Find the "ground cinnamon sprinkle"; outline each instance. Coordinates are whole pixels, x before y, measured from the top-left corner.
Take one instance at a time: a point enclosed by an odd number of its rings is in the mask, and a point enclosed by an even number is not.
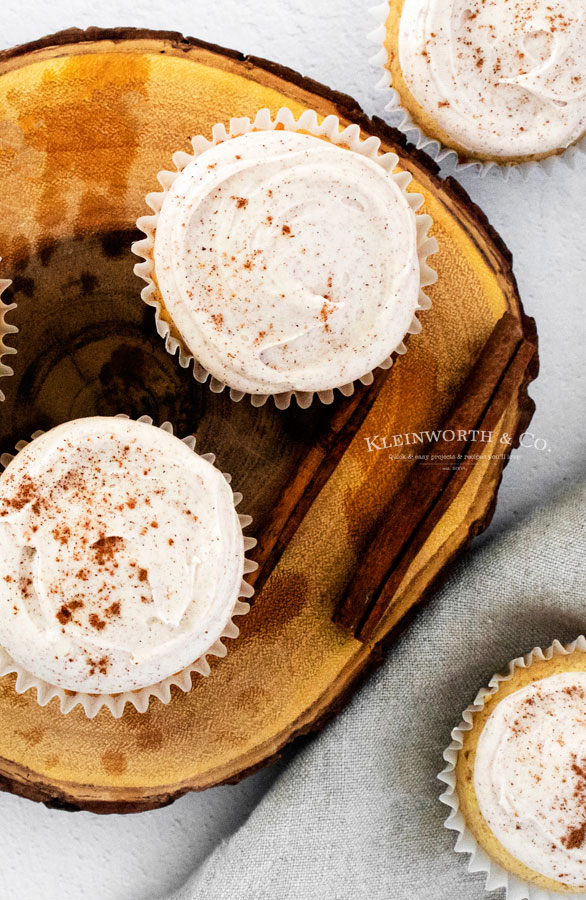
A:
[[[330,315],[334,312],[335,308],[334,304],[329,303],[325,300],[320,311],[320,319],[324,324],[324,328],[327,333],[331,330],[328,321]]]
[[[114,559],[115,552],[122,549],[124,544],[124,538],[116,536],[101,538],[93,544],[93,548],[96,554],[96,560],[99,565],[104,565]]]
[[[92,613],[88,619],[90,626],[94,628],[98,631],[102,631],[106,626],[106,622],[102,619],[95,613]]]
[[[63,626],[71,620],[73,612],[83,607],[85,603],[79,599],[74,599],[63,605],[57,613],[56,617]]]
[[[99,673],[103,675],[107,674],[108,668],[110,661],[109,657],[103,656],[98,660],[96,661],[89,657],[88,656],[87,663],[89,670],[89,675],[92,676],[98,671]]]
[[[53,528],[52,534],[55,538],[57,540],[63,545],[67,544],[68,541],[71,536],[71,532],[68,526],[64,526]]]
[[[568,850],[582,847],[586,839],[586,818],[583,821],[577,824],[569,826],[565,834],[561,839],[562,845]],[[580,804],[586,806],[586,768],[578,764],[576,756],[572,755],[572,762],[571,769],[577,780],[574,792],[574,798],[578,800]]]
[[[28,476],[24,476],[16,494],[13,498],[4,501],[8,509],[1,509],[0,515],[4,516],[8,515],[11,509],[18,511],[22,509],[29,503],[34,501],[35,505],[33,509],[36,514],[40,511],[40,507],[36,498],[37,493],[33,480]]]
[[[574,849],[582,846],[586,837],[586,822],[577,827],[569,829],[566,835],[562,840],[562,844],[568,849]]]

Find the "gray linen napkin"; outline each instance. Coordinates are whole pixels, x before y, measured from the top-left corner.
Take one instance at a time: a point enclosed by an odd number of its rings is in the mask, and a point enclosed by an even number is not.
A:
[[[463,710],[494,672],[505,668],[508,661],[537,645],[548,646],[556,637],[566,643],[586,630],[586,485],[581,485],[531,514],[508,531],[488,538],[466,555],[443,588],[393,648],[385,664],[355,697],[349,707],[318,736],[304,745],[282,772],[243,826],[208,859],[170,900],[383,900],[479,900],[485,896],[483,876],[467,874],[466,857],[453,852],[454,834],[442,827],[448,810],[437,800],[442,788],[436,776],[443,767],[442,753]]]

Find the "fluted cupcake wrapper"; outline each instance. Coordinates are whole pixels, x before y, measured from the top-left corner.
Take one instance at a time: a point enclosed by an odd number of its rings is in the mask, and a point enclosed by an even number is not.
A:
[[[238,638],[239,629],[234,621],[235,617],[244,615],[251,609],[247,600],[253,596],[255,590],[243,578],[238,598],[235,603],[230,618],[221,635],[198,659],[180,671],[153,685],[136,690],[113,694],[94,694],[70,691],[47,682],[35,676],[13,659],[4,649],[0,647],[0,677],[13,673],[17,676],[15,686],[16,693],[22,693],[35,688],[37,701],[42,707],[57,697],[62,713],[67,714],[78,705],[82,707],[87,717],[93,719],[102,708],[108,708],[115,719],[123,715],[126,704],[130,704],[140,713],[146,712],[152,698],[156,698],[166,705],[172,700],[171,688],[176,687],[185,692],[191,691],[193,673],[207,677],[211,671],[206,656],[225,657],[228,651],[222,640]],[[258,564],[244,557],[244,576],[256,570]],[[247,553],[257,544],[256,539],[244,535],[244,549]],[[239,522],[243,529],[251,524],[252,516],[239,514]],[[0,468],[5,468],[14,456],[5,453],[0,456]],[[191,449],[195,450],[195,437],[191,435],[181,440]],[[159,428],[173,434],[173,425],[165,421]],[[215,454],[202,454],[203,459],[214,465]],[[153,419],[148,416],[142,416],[137,421],[153,425]],[[23,439],[16,446],[17,453],[30,442]],[[234,493],[234,505],[238,506],[242,499],[242,494]],[[31,436],[32,441],[44,432],[38,431]],[[231,475],[223,473],[225,480],[230,483]]]
[[[455,847],[456,852],[470,854],[468,869],[471,873],[486,873],[486,891],[504,889],[506,900],[559,900],[561,893],[548,890],[522,880],[496,863],[478,843],[468,827],[460,808],[456,782],[456,769],[459,753],[464,745],[464,733],[472,730],[474,716],[484,708],[486,699],[498,693],[501,684],[512,679],[517,669],[527,669],[536,661],[549,661],[555,656],[568,656],[576,650],[586,652],[586,638],[582,635],[569,644],[563,646],[557,639],[547,649],[535,648],[523,657],[516,658],[509,663],[506,672],[493,675],[487,687],[480,690],[473,703],[464,710],[461,723],[451,731],[451,742],[442,756],[447,764],[437,778],[447,786],[439,800],[450,808],[450,812],[444,824],[446,828],[457,832]],[[563,892],[563,896],[571,897],[577,900],[586,900],[586,892],[572,893]]]
[[[173,355],[178,352],[180,365],[186,368],[193,362],[193,375],[201,383],[209,382],[210,389],[218,394],[228,386],[218,379],[197,361],[177,334],[172,334],[170,324],[162,314],[162,304],[158,297],[153,256],[154,240],[159,214],[166,194],[181,171],[197,156],[218,143],[255,130],[273,130],[278,127],[290,131],[301,131],[330,140],[333,144],[342,145],[379,163],[390,175],[404,193],[412,210],[416,212],[424,202],[423,195],[406,191],[412,177],[408,172],[395,172],[400,157],[393,153],[379,154],[380,141],[375,135],[362,140],[359,125],[353,124],[341,129],[338,117],[331,115],[319,122],[316,111],[306,110],[296,119],[289,108],[281,107],[273,120],[269,109],[261,109],[252,122],[248,117],[231,119],[227,130],[223,123],[213,126],[211,140],[201,136],[192,137],[193,154],[179,151],[172,156],[176,171],[160,171],[157,177],[164,191],[147,194],[146,203],[154,213],[138,218],[137,226],[147,236],[133,244],[133,252],[144,260],[135,265],[135,273],[147,283],[141,293],[143,301],[154,308],[157,332],[165,341],[166,350]],[[351,396],[355,388],[355,380],[326,390],[314,391],[290,391],[273,394],[248,394],[230,387],[230,396],[236,402],[248,395],[253,406],[263,406],[271,395],[278,409],[287,409],[294,396],[300,408],[308,408],[316,395],[323,404],[333,403],[335,390],[339,390],[344,396]],[[437,240],[428,234],[433,221],[428,214],[418,214],[416,218],[418,251],[421,281],[417,311],[430,309],[432,303],[423,290],[437,281],[437,275],[428,263],[428,257],[438,250]],[[377,367],[384,369],[391,368],[394,354],[403,355],[407,350],[402,340]],[[418,334],[423,327],[415,314],[406,334]],[[363,384],[371,384],[374,376],[371,369],[357,380]]]
[[[18,328],[7,321],[6,317],[9,312],[17,307],[15,303],[8,304],[2,301],[2,295],[7,288],[13,283],[9,280],[0,278],[0,378],[12,375],[14,370],[6,363],[4,358],[17,352],[15,348],[6,344],[5,339],[7,335],[18,333]],[[0,388],[0,402],[4,400],[4,394]]]
[[[371,8],[370,13],[377,26],[367,36],[377,48],[377,52],[368,60],[380,76],[375,89],[384,93],[387,99],[385,110],[389,115],[388,120],[389,124],[401,131],[416,148],[424,151],[450,174],[473,170],[482,178],[492,171],[506,180],[512,177],[526,178],[535,168],[541,168],[549,175],[553,175],[561,164],[572,169],[577,155],[586,153],[586,136],[562,152],[555,153],[541,160],[530,160],[519,163],[475,160],[461,160],[458,152],[454,149],[443,145],[436,139],[428,137],[413,121],[409,112],[402,104],[400,95],[392,86],[392,77],[388,65],[388,54],[385,46],[386,32],[386,24],[389,12],[388,0],[382,2]]]

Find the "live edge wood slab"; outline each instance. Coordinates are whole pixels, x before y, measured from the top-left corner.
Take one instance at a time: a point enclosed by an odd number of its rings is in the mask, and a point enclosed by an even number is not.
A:
[[[53,806],[102,812],[134,812],[167,804],[187,791],[235,781],[273,759],[288,741],[319,727],[343,706],[365,675],[380,662],[391,639],[438,584],[455,558],[491,519],[503,468],[534,410],[526,388],[537,372],[535,324],[523,314],[507,249],[456,181],[439,179],[435,165],[380,120],[369,120],[354,101],[280,66],[172,33],[92,29],[67,31],[0,54],[0,276],[13,278],[11,320],[20,327],[12,377],[1,380],[6,399],[0,406],[0,454],[20,440],[69,418],[91,414],[150,414],[158,422],[170,420],[179,434],[196,433],[199,452],[213,451],[244,497],[242,510],[253,514],[259,563],[255,602],[225,660],[213,660],[211,677],[195,679],[191,693],[177,693],[168,707],[155,700],[145,715],[130,711],[117,721],[105,710],[90,722],[78,708],[64,717],[54,702],[41,709],[31,693],[16,695],[12,676],[0,679],[0,787]],[[429,291],[434,307],[420,316],[424,330],[408,339],[408,352],[349,399],[338,398],[333,405],[279,412],[270,404],[258,411],[198,384],[163,349],[150,311],[141,302],[130,249],[146,192],[157,188],[156,174],[195,133],[209,134],[214,123],[286,105],[296,114],[308,107],[359,124],[365,136],[375,134],[413,175],[412,190],[422,192],[441,250],[431,259],[440,279]],[[396,450],[397,436],[435,430],[466,402],[465,384],[488,394],[465,421],[483,422],[491,434],[449,478]],[[404,539],[385,555],[380,543],[395,531],[402,495],[421,497],[425,483],[434,484],[432,503],[420,505]],[[489,340],[500,320],[499,334],[514,338],[511,354],[496,352]],[[364,606],[365,561],[375,559],[375,583]]]

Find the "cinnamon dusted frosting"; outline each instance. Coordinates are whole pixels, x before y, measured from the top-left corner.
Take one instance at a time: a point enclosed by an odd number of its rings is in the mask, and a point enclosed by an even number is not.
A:
[[[531,683],[500,701],[486,722],[478,740],[474,768],[474,786],[481,812],[491,830],[506,850],[535,872],[566,885],[576,887],[586,886],[586,672],[576,671],[557,674]]]
[[[175,179],[162,203],[155,235],[154,258],[157,283],[168,312],[192,355],[216,378],[235,389],[251,394],[275,394],[288,391],[317,391],[342,386],[366,374],[390,356],[406,334],[418,306],[420,279],[415,216],[404,193],[378,161],[308,134],[279,130],[251,132],[222,142],[197,155]]]
[[[584,0],[404,0],[399,31],[399,60],[404,80],[418,103],[455,143],[475,154],[487,157],[527,157],[546,154],[568,147],[586,132],[586,5]]]
[[[230,619],[239,594],[244,564],[243,538],[230,487],[220,472],[173,435],[151,425],[121,418],[96,417],[72,421],[43,434],[19,452],[0,477],[0,644],[20,665],[39,678],[66,689],[95,693],[114,693],[150,686],[194,663],[220,636]]]

